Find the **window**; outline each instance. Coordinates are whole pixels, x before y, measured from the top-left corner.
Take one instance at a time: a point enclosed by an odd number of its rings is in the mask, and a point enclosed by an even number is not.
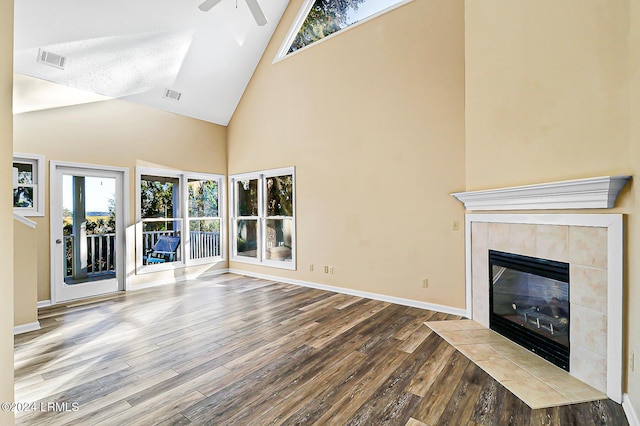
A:
[[[261,172],[231,176],[230,183],[232,190],[232,256],[234,261],[257,263],[289,269],[295,269],[295,177],[293,168],[286,168]]]
[[[138,169],[139,217],[137,231],[138,251],[137,260],[138,271],[166,269],[221,260],[224,252],[222,245],[223,220],[220,205],[223,176],[153,169]]]
[[[381,13],[391,10],[393,6],[407,3],[409,0],[306,0],[281,48],[276,59],[282,58],[315,42],[353,25],[364,21]]]
[[[14,212],[26,216],[44,216],[44,156],[25,154],[14,154],[13,161],[14,186],[13,189],[13,202]]]
[[[219,194],[220,180],[207,178],[190,178],[188,182],[188,222],[190,241],[190,248],[189,253],[192,260],[221,256],[220,245],[220,233],[222,225],[222,220],[220,216],[219,201]]]

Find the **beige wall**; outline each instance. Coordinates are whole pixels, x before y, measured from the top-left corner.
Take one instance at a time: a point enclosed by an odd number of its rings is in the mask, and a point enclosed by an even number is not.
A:
[[[229,173],[237,173],[287,166],[296,166],[298,270],[293,272],[232,262],[231,267],[260,273],[462,308],[464,304],[464,252],[463,231],[452,231],[453,220],[463,222],[463,209],[448,193],[464,189],[464,48],[463,44],[464,14],[462,1],[440,0],[415,1],[362,25],[355,27],[275,64],[271,62],[302,3],[297,0],[291,2],[229,126]],[[334,275],[323,274],[323,265],[334,266]],[[422,278],[429,278],[429,289],[422,288]],[[308,271],[311,263],[316,271]]]
[[[14,117],[14,148],[16,152],[45,155],[47,183],[45,199],[45,212],[49,211],[48,185],[49,161],[59,161],[94,164],[129,168],[129,226],[135,222],[135,166],[167,168],[199,172],[226,174],[226,128],[202,121],[196,120],[118,100],[19,114]],[[50,220],[48,215],[41,218],[30,218],[38,223],[38,300],[48,300],[50,296],[50,256],[49,243]],[[132,287],[156,280],[179,278],[186,273],[203,273],[210,269],[227,267],[226,263],[211,266],[191,268],[161,273],[133,275],[132,264],[128,271]],[[134,254],[133,238],[128,253]]]
[[[628,141],[627,38],[627,2],[595,0],[568,0],[560,2],[549,0],[481,0],[466,2],[466,177],[468,190],[629,172]]]
[[[31,324],[38,321],[37,304],[37,296],[38,270],[34,266],[37,262],[38,249],[37,242],[37,229],[31,227],[15,219],[14,224],[14,322],[15,326]]]
[[[571,0],[560,2],[550,0],[468,0],[465,5],[466,55],[466,185],[468,190],[536,183],[602,175],[635,174],[640,170],[639,123],[640,114],[638,71],[639,60],[638,49],[640,16],[637,1]],[[640,354],[640,296],[640,271],[637,267],[640,245],[637,183],[632,183],[623,190],[614,212],[627,214],[627,288],[626,353]],[[640,379],[637,372],[627,372],[627,390],[637,410],[640,405]],[[630,49],[632,49],[633,91],[629,94],[629,69]],[[629,5],[633,11],[631,29],[633,38],[629,41]]]
[[[13,382],[13,228],[12,193],[12,131],[12,110],[13,24],[13,1],[0,1],[0,183],[0,221],[3,225],[2,236],[3,244],[0,244],[0,270],[2,274],[0,281],[0,341],[0,402],[12,402],[14,397]],[[0,424],[13,424],[13,414],[0,410]]]
[[[464,304],[464,244],[462,231],[451,231],[452,220],[463,221],[463,208],[447,194],[452,192],[602,175],[637,174],[640,170],[640,1],[570,0],[559,2],[548,0],[467,0],[463,7],[462,0],[418,0],[273,65],[272,60],[302,1],[292,1],[229,127],[227,136],[224,129],[118,101],[16,116],[16,151],[42,153],[49,159],[123,166],[154,165],[220,173],[235,173],[294,165],[297,173],[298,203],[298,271],[289,271],[231,263],[233,268],[463,308]],[[640,265],[640,216],[637,212],[640,186],[631,183],[623,192],[616,212],[627,214],[627,354],[640,354]],[[10,318],[0,322],[0,399],[12,400],[11,373]],[[48,218],[39,219],[39,275],[47,280],[39,283],[39,299],[48,299]],[[3,92],[0,107],[0,136],[11,140],[10,113],[6,101],[11,95]],[[640,407],[639,368],[627,374],[627,391],[635,407]],[[0,74],[5,92],[11,84],[10,68],[4,59]],[[0,38],[2,58],[11,58],[10,36]],[[0,28],[11,27],[10,10],[2,10]],[[181,155],[170,155],[173,142],[180,141]],[[1,266],[10,267],[11,252],[0,257]],[[9,299],[3,298],[2,316],[11,311]],[[334,266],[334,275],[322,274],[322,265]],[[99,144],[112,148],[106,153],[90,148]],[[0,213],[7,223],[11,213],[5,207]],[[421,280],[429,277],[430,288],[422,289]],[[3,145],[4,164],[11,157]]]

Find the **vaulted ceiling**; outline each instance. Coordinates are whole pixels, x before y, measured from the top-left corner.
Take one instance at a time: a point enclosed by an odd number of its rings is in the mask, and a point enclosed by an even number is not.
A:
[[[245,0],[222,0],[207,12],[199,10],[202,0],[50,0],[22,0],[15,3],[14,69],[16,73],[105,96],[124,100],[222,125],[227,125],[287,5],[289,0],[257,0],[268,22],[263,26],[258,26]],[[33,90],[42,90],[45,86],[27,78],[16,78],[17,96],[34,96]],[[49,62],[58,55],[64,57],[64,70],[38,61],[42,51],[50,52]],[[167,90],[175,91],[169,96],[180,100],[166,99]]]

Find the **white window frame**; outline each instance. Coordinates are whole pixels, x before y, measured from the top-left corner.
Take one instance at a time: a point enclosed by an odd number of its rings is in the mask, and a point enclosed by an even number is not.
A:
[[[305,0],[302,5],[287,34],[283,40],[282,44],[278,50],[272,64],[274,64],[297,53],[308,49],[309,48],[334,37],[339,34],[356,27],[373,19],[413,1],[414,0],[404,0],[394,5],[388,7],[372,15],[346,27],[291,53],[287,53],[307,17],[316,0]]]
[[[184,201],[183,206],[183,216],[185,230],[186,234],[185,238],[186,242],[185,247],[185,258],[188,266],[206,264],[225,260],[226,242],[226,215],[225,217],[226,208],[225,199],[226,201],[225,186],[226,176],[217,174],[209,174],[190,172],[185,172],[183,175],[184,184],[181,189]],[[220,243],[220,256],[207,257],[196,259],[190,259],[191,244],[190,220],[219,220],[220,224],[220,233],[219,237]],[[189,216],[188,201],[189,203],[188,184],[189,179],[208,180],[216,180],[218,183],[218,217],[193,217]]]
[[[29,186],[33,188],[34,207],[30,208],[22,207],[13,207],[14,213],[25,217],[40,217],[44,216],[45,173],[45,157],[41,155],[18,153],[13,153],[13,163],[31,164],[34,178],[34,183],[29,185],[17,185],[20,186]]]
[[[297,251],[296,220],[296,179],[294,166],[255,172],[230,175],[228,184],[230,197],[229,212],[230,257],[232,261],[236,262],[260,265],[283,269],[293,270],[297,269],[296,255]],[[293,183],[292,187],[293,201],[292,199],[293,216],[285,218],[292,220],[292,234],[291,261],[272,260],[266,258],[266,219],[284,219],[285,217],[276,217],[266,216],[266,180],[270,177],[291,175]],[[258,216],[237,216],[237,204],[236,181],[248,180],[258,180]],[[237,255],[237,221],[246,219],[257,220],[257,254],[255,258]]]
[[[184,171],[169,169],[141,167],[136,167],[136,273],[141,274],[182,268],[192,266],[226,261],[226,228],[225,175]],[[143,221],[141,209],[141,179],[143,175],[173,178],[178,179],[179,200],[178,205],[178,215],[170,220],[178,221],[181,237],[181,241],[178,247],[180,254],[180,260],[172,262],[144,265],[143,258]],[[190,235],[189,220],[198,218],[188,216],[188,179],[201,179],[216,180],[218,184],[218,217],[216,217],[220,222],[220,255],[196,259],[190,259]]]

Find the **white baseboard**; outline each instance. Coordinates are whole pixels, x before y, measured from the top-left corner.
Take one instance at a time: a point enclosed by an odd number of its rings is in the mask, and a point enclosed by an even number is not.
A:
[[[631,401],[627,393],[623,395],[622,406],[623,408],[630,426],[640,426],[640,421],[637,413],[632,405]]]
[[[135,291],[143,289],[167,285],[175,284],[189,280],[213,277],[224,274],[229,273],[229,269],[225,268],[200,274],[189,274],[179,277],[170,278],[162,280],[154,280],[148,283],[138,284],[139,285],[130,286],[126,291]]]
[[[39,321],[36,321],[31,323],[15,326],[13,329],[13,334],[16,335],[26,333],[32,331],[38,330],[41,328],[40,325]]]
[[[52,305],[51,300],[44,300],[43,301],[39,301],[37,302],[37,306],[38,310],[40,308],[48,307]]]
[[[225,269],[221,269],[207,272],[200,274],[187,274],[184,280],[198,279],[214,277],[228,273],[229,273],[229,269],[227,268],[223,268]]]
[[[455,308],[447,306],[412,300],[374,293],[366,292],[311,282],[257,273],[235,269],[228,269],[230,273],[275,281],[328,291],[381,301],[407,306],[461,316],[467,318],[466,309]]]

